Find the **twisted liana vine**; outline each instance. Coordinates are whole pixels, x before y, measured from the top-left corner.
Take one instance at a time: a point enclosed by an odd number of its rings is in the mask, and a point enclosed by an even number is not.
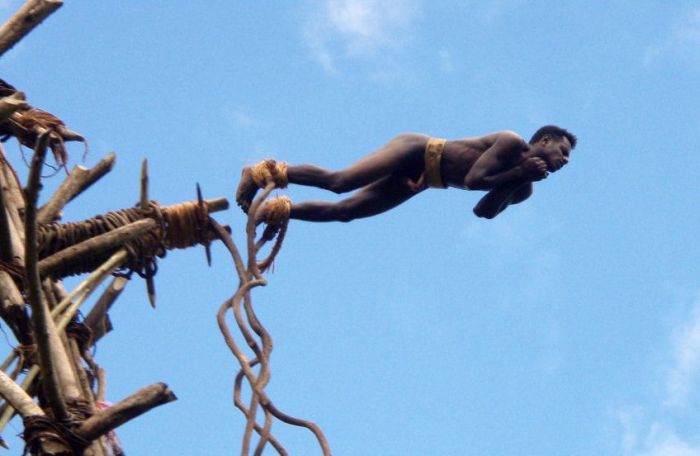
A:
[[[305,428],[312,432],[316,438],[324,456],[329,456],[331,452],[329,445],[321,429],[313,422],[294,417],[283,412],[274,405],[264,389],[270,380],[270,357],[273,347],[272,338],[255,313],[250,290],[266,285],[267,281],[262,274],[273,262],[280,250],[286,233],[289,218],[288,211],[272,223],[267,217],[268,226],[256,242],[256,226],[263,219],[257,215],[264,205],[274,204],[274,200],[267,200],[272,190],[276,188],[275,182],[269,178],[265,187],[249,208],[246,229],[247,262],[244,261],[230,234],[214,220],[210,219],[211,228],[216,232],[231,254],[239,280],[239,284],[235,294],[221,305],[217,314],[217,322],[227,345],[241,367],[234,380],[234,404],[244,415],[246,419],[241,450],[241,455],[250,455],[254,432],[259,437],[252,454],[256,456],[261,455],[268,443],[281,455],[285,456],[289,453],[271,432],[273,420],[276,419],[288,424]],[[251,360],[237,343],[226,319],[228,312],[232,313],[238,332],[255,356]],[[265,244],[275,240],[268,257],[258,262],[257,255]],[[251,398],[247,404],[241,399],[244,386],[250,388]],[[264,419],[262,423],[257,422],[258,409],[262,409]],[[289,206],[288,199],[282,197],[279,206]]]

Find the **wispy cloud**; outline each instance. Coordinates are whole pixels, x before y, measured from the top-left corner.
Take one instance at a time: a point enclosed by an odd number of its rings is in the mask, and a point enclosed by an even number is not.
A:
[[[641,427],[639,423],[630,422],[630,417],[623,414],[620,419],[625,421],[625,429],[623,437],[623,454],[626,456],[700,456],[700,447],[679,436],[675,430],[668,426],[660,422],[654,422],[645,428]]]
[[[502,16],[508,12],[516,8],[522,4],[524,0],[491,0],[482,2],[477,5],[477,16],[482,24],[488,26],[493,24]]]
[[[316,0],[309,4],[303,26],[303,38],[313,56],[326,71],[333,73],[339,72],[338,62],[352,60],[385,59],[400,50],[410,39],[411,35],[410,31],[419,10],[418,0]]]
[[[648,46],[645,50],[643,57],[643,63],[648,66],[665,57],[672,56],[688,61],[695,62],[700,62],[700,7],[696,7],[688,12],[676,21],[667,33],[668,35],[655,44]]]
[[[440,67],[442,71],[446,73],[450,73],[455,70],[455,66],[451,52],[443,49],[438,51],[438,58],[440,63]]]
[[[678,418],[683,416],[695,390],[700,370],[700,294],[683,321],[672,332],[667,369],[662,369],[665,388],[664,397],[660,400],[617,411],[617,421],[622,428],[621,445],[624,456],[700,456],[700,433],[683,433],[675,425]]]
[[[682,407],[686,404],[695,386],[700,368],[700,296],[696,301],[688,322],[679,327],[673,334],[673,367],[669,370],[667,380],[667,396],[664,404],[668,406]]]
[[[232,107],[228,106],[223,108],[222,115],[229,125],[238,129],[248,129],[259,125],[259,121],[255,119],[249,111],[241,107]]]

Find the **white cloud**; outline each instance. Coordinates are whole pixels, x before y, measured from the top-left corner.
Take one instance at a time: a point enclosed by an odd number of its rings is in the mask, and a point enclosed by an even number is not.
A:
[[[681,423],[682,418],[687,417],[687,407],[694,392],[700,371],[700,296],[698,296],[684,320],[671,333],[670,352],[668,356],[669,367],[664,370],[662,381],[665,386],[664,397],[660,400],[651,401],[647,404],[620,410],[615,414],[621,428],[620,445],[625,456],[700,456],[700,432],[684,433],[674,424]]]
[[[686,404],[696,382],[700,368],[700,296],[696,301],[688,321],[675,331],[673,337],[673,367],[669,370],[666,384],[667,388],[667,395],[665,405],[677,407],[681,407]]]
[[[700,456],[700,447],[692,445],[677,436],[675,432],[661,424],[656,423],[651,426],[650,431],[644,442],[644,448],[642,452],[637,454],[640,456]]]
[[[315,0],[306,14],[303,27],[303,37],[314,57],[328,72],[337,72],[339,60],[364,60],[374,58],[385,58],[400,50],[411,37],[410,29],[418,13],[418,0]]]
[[[639,429],[639,416],[630,416],[623,413],[620,418],[625,429],[622,442],[623,452],[624,456],[700,456],[700,446],[696,445],[681,437],[670,427],[660,422],[654,422],[645,429]]]

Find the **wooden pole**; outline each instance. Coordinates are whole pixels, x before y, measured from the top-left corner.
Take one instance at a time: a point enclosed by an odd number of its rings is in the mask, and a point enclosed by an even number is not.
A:
[[[0,57],[9,50],[51,14],[63,5],[62,0],[28,0],[11,18],[0,27]]]
[[[83,422],[81,426],[77,429],[76,433],[86,440],[93,440],[113,429],[142,414],[147,412],[153,408],[176,400],[177,398],[165,383],[159,383],[143,388],[127,398],[120,401],[103,411],[92,416]]]
[[[62,250],[46,258],[42,259],[39,263],[39,270],[41,275],[46,275],[50,276],[67,265],[81,261],[89,257],[98,255],[121,246],[128,242],[141,236],[155,228],[157,224],[155,220],[147,218],[123,226],[113,230],[86,240]]]
[[[59,187],[46,204],[39,209],[37,217],[38,223],[42,224],[52,222],[59,218],[60,213],[67,203],[79,195],[83,192],[98,180],[112,170],[116,159],[116,155],[113,151],[92,168],[88,169],[82,166],[77,166],[71,171],[69,175]]]
[[[41,291],[38,264],[37,242],[36,205],[38,198],[40,186],[40,172],[45,157],[49,134],[45,133],[39,137],[31,165],[26,193],[25,232],[25,278],[28,296],[32,312],[32,320],[45,392],[55,417],[60,421],[67,421],[70,416],[65,402],[64,391],[69,386],[65,380],[62,385],[61,378],[68,380],[70,368],[68,359],[53,320],[50,316],[50,311]],[[74,384],[70,396],[76,397],[78,392]]]
[[[23,417],[38,415],[44,415],[44,413],[39,406],[34,403],[29,395],[25,391],[3,372],[0,370],[0,395]]]
[[[25,96],[23,92],[18,91],[9,96],[0,99],[0,123],[4,122],[8,118],[16,111],[22,109],[27,109],[29,106],[25,100]]]

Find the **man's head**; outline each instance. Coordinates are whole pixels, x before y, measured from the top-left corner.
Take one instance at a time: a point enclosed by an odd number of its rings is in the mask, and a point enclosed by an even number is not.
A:
[[[571,150],[575,148],[577,141],[577,137],[565,129],[552,125],[546,125],[537,130],[529,141],[531,148],[531,156],[535,156],[541,158],[547,162],[548,171],[552,172],[556,171],[568,163]]]

